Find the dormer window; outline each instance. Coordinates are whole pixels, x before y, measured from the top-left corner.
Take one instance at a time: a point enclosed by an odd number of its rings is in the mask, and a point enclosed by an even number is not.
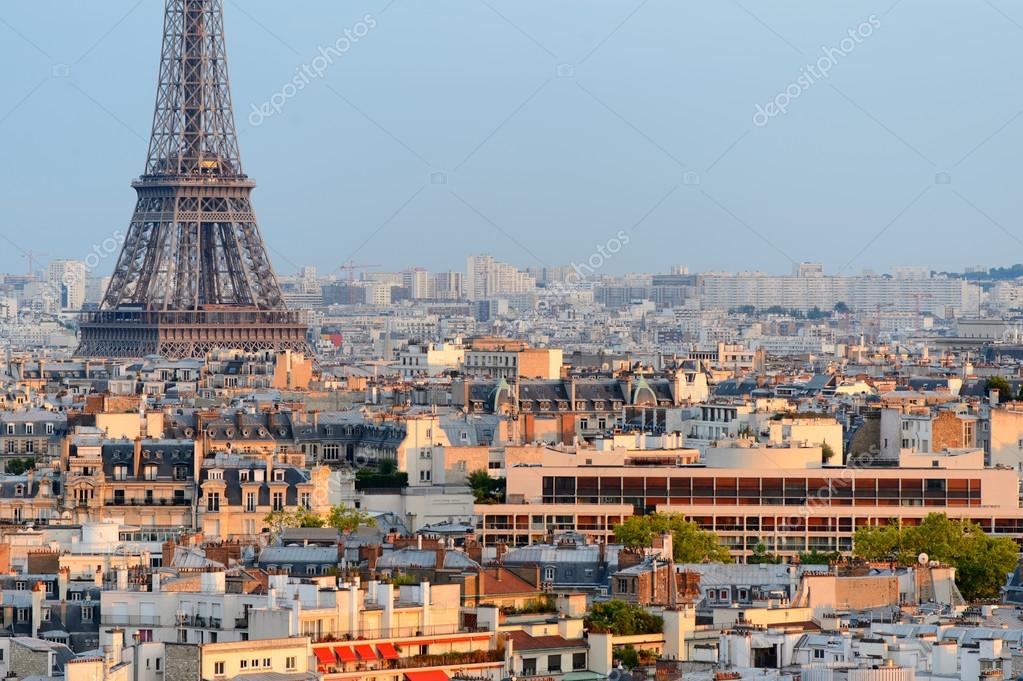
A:
[[[8,435],[13,435],[15,432],[15,425],[12,423],[8,423],[6,426],[6,431]]]
[[[34,425],[31,423],[27,423],[26,426],[26,434],[30,435],[34,434]]]
[[[211,470],[209,473],[209,480],[223,480],[223,470]]]
[[[274,481],[279,482],[283,482],[285,478],[285,472],[282,470],[274,470]]]
[[[158,469],[157,465],[148,465],[144,467],[144,480],[154,481],[157,479]]]
[[[15,496],[24,496],[25,487],[23,485],[19,484],[15,486]]]
[[[240,482],[248,482],[249,480],[249,471],[241,471],[239,475]]]

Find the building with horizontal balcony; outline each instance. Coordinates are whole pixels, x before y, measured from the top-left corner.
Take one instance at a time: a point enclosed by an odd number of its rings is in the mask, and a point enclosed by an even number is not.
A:
[[[61,505],[61,486],[60,475],[51,468],[30,469],[21,475],[0,475],[0,522],[18,525],[29,523],[44,525],[59,517]]]
[[[246,538],[260,534],[266,526],[264,519],[270,512],[281,511],[293,512],[302,509],[325,516],[329,509],[328,484],[330,469],[324,466],[306,469],[290,464],[276,462],[274,455],[266,454],[262,460],[248,456],[220,454],[206,460],[200,472],[199,494],[196,525],[209,538]]]
[[[543,466],[518,466],[507,471],[507,498],[519,503],[508,505],[507,514],[527,517],[543,506],[560,509],[570,515],[574,507],[597,508],[604,504],[624,504],[639,514],[655,512],[681,513],[707,530],[714,531],[737,558],[747,557],[760,542],[770,551],[791,557],[806,550],[851,552],[853,534],[859,527],[884,525],[898,517],[903,524],[917,524],[931,512],[976,521],[984,531],[1023,540],[1023,511],[1020,507],[1017,474],[1010,468],[984,468],[982,450],[922,454],[902,453],[899,467],[868,468],[822,465],[819,447],[718,447],[701,466],[639,465],[612,454],[590,462],[584,453],[550,453]]]
[[[38,461],[46,461],[59,455],[61,439],[67,434],[67,417],[62,413],[40,409],[26,409],[0,413],[0,471],[3,471],[7,461],[12,458],[31,458]]]
[[[163,528],[192,527],[194,520],[193,507],[196,497],[196,486],[199,461],[196,455],[194,440],[153,439],[137,437],[133,440],[109,440],[98,434],[80,432],[70,438],[66,463],[67,473],[63,490],[64,507],[75,522],[102,521],[115,518],[124,523],[145,527]]]

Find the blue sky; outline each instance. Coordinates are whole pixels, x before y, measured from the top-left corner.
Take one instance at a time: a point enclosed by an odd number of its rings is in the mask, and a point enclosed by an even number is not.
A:
[[[630,243],[605,263],[605,272],[659,271],[681,262],[696,271],[757,269],[787,273],[793,261],[820,260],[829,272],[922,265],[945,269],[1023,262],[1023,167],[1018,160],[1023,149],[1023,8],[1005,0],[879,0],[875,2],[616,0],[225,0],[235,106],[245,169],[257,182],[255,206],[277,270],[286,274],[307,263],[327,273],[349,258],[391,269],[420,264],[433,270],[464,269],[465,254],[487,252],[521,266],[582,262],[623,229]],[[28,250],[79,259],[128,222],[135,198],[129,183],[143,168],[155,91],[163,0],[0,0],[0,271],[22,271]],[[273,115],[254,127],[252,112],[369,15],[374,26]],[[786,91],[799,95],[761,127],[753,123],[754,113]],[[827,78],[799,82],[826,47],[835,55]],[[841,55],[832,51],[873,16],[874,26]]]

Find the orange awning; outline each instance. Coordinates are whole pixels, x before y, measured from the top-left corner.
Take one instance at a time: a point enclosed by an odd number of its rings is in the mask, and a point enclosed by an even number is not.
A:
[[[376,647],[382,658],[389,660],[399,659],[399,655],[395,647],[391,643],[384,642],[376,644]]]
[[[316,657],[321,664],[328,665],[336,664],[337,661],[334,655],[329,648],[314,648],[314,653]]]
[[[440,670],[433,670],[429,671],[407,671],[404,675],[407,681],[449,681],[448,675],[444,672]]]
[[[351,647],[345,646],[334,647],[334,651],[342,662],[356,662],[358,659]]]
[[[378,659],[376,654],[372,647],[372,646],[366,644],[354,645],[355,650],[360,658],[365,661]]]

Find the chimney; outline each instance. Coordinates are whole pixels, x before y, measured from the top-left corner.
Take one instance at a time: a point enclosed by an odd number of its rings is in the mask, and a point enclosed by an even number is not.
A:
[[[142,441],[140,436],[136,436],[134,441],[133,460],[133,473],[136,480],[143,480],[142,472],[140,468],[141,461]]]
[[[66,601],[70,577],[70,568],[66,566],[58,568],[57,578],[58,592],[57,596],[60,601]]]
[[[122,652],[124,644],[124,630],[120,628],[115,628],[110,630],[111,638],[111,645],[106,647],[108,655],[106,662],[109,669],[116,665],[120,664],[122,656]]]
[[[272,479],[273,465],[273,453],[269,453],[265,455],[266,465],[266,481],[271,483]]]
[[[38,581],[32,586],[31,599],[32,614],[31,629],[31,635],[33,639],[38,637],[39,626],[41,622],[42,602],[45,596],[45,586],[42,581]]]
[[[312,425],[313,429],[315,430],[318,428],[319,414],[318,410],[311,411]]]
[[[103,571],[98,565],[94,573],[94,586],[102,588],[103,586]]]

